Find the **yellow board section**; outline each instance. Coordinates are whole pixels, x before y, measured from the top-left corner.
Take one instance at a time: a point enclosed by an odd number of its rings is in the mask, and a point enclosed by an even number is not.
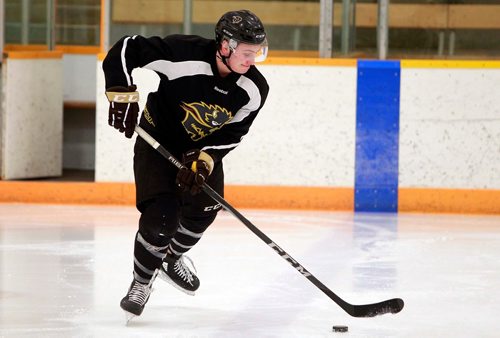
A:
[[[401,68],[442,68],[444,69],[449,68],[500,68],[500,61],[474,60],[401,60]]]
[[[65,54],[96,54],[100,52],[100,46],[71,45],[57,45],[55,48],[56,51],[59,51]],[[35,44],[31,45],[11,44],[7,44],[4,49],[4,51],[9,52],[18,52],[39,51],[52,52],[48,50],[48,46],[46,45]]]
[[[356,67],[357,63],[357,59],[347,59],[325,58],[307,58],[273,57],[269,57],[261,64],[270,65],[288,65],[311,66],[333,66],[352,67]]]
[[[6,51],[8,52],[4,52],[4,56],[9,59],[60,59],[63,57],[63,53],[60,51]]]
[[[287,51],[281,51],[271,52],[269,57],[264,62],[256,64],[257,68],[260,65],[284,65],[307,66],[326,66],[349,67],[357,67],[358,59],[352,58],[348,59],[338,58],[330,58],[304,57],[299,54],[294,54],[291,56],[287,56]],[[469,68],[500,69],[500,61],[488,60],[425,60],[401,60],[401,68],[439,68],[443,69],[458,68]],[[102,61],[105,57],[107,53],[99,53],[97,56],[98,60]],[[300,57],[293,57],[293,55],[297,55]]]
[[[27,45],[19,44],[5,44],[4,48],[4,52],[19,51],[46,51],[48,50],[48,46],[43,44],[31,44]]]
[[[90,55],[99,53],[102,49],[98,46],[88,46],[66,45],[57,45],[55,48],[56,50],[61,51],[66,54],[85,54]]]
[[[275,57],[268,57],[264,62],[256,64],[257,68],[260,65],[290,65],[313,66],[331,66],[352,67],[356,67],[357,63],[357,59],[347,59],[325,58],[301,57],[285,57],[277,56]],[[100,53],[96,55],[98,60],[103,61],[107,54],[105,53]]]

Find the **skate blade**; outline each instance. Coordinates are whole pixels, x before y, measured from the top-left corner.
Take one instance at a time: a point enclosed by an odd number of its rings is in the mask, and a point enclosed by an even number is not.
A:
[[[161,271],[159,274],[160,278],[161,279],[175,287],[177,289],[188,295],[193,296],[195,295],[195,291],[189,291],[179,286],[167,275]]]
[[[123,311],[125,312],[125,318],[126,320],[125,325],[127,326],[130,322],[132,319],[136,317],[136,315],[131,313],[127,311]]]

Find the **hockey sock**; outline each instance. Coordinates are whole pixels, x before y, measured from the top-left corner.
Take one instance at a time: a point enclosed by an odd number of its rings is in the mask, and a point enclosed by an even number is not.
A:
[[[162,261],[166,254],[168,246],[156,246],[151,244],[142,236],[140,232],[137,231],[134,248],[134,278],[139,282],[145,284],[149,283],[155,272],[161,265]]]
[[[199,233],[194,232],[187,229],[181,224],[180,224],[176,233],[170,243],[168,247],[169,252],[178,257],[180,256],[189,250],[202,238],[203,232]]]

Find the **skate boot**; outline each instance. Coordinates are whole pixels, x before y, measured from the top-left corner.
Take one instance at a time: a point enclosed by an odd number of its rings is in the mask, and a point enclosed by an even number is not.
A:
[[[131,284],[128,291],[127,295],[121,300],[120,304],[121,308],[125,311],[126,317],[126,323],[128,324],[129,321],[136,316],[140,316],[142,313],[152,291],[152,285],[157,273],[155,273],[152,278],[148,284],[143,284],[134,279]]]
[[[192,261],[189,257],[182,256],[178,257],[168,255],[164,258],[159,274],[160,278],[167,282],[171,284],[178,289],[190,295],[194,295],[196,290],[199,288],[200,282],[196,274],[191,271],[185,263],[184,258],[186,258],[191,264],[196,273],[196,270]]]

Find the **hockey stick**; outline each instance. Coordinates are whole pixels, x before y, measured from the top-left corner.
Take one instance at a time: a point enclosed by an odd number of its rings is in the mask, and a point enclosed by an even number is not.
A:
[[[371,317],[388,313],[398,313],[403,309],[404,303],[402,299],[398,298],[388,300],[377,303],[361,305],[355,305],[348,303],[338,296],[328,288],[273,241],[233,207],[222,197],[205,182],[202,188],[204,192],[225,208],[229,212],[234,216],[299,272],[337,304],[346,312],[353,317]],[[169,161],[179,169],[183,167],[182,163],[180,162],[158,142],[139,126],[134,127],[138,135],[148,143]]]

